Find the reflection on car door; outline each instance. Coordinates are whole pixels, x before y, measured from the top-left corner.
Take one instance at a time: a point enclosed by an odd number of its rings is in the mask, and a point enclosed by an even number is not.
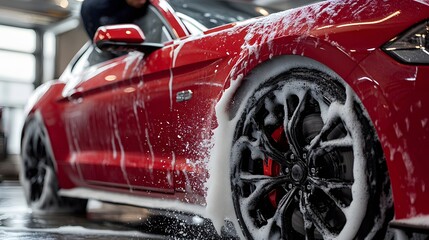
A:
[[[150,89],[154,87],[165,78],[169,78],[169,71],[167,70],[171,57],[162,49],[146,57],[141,52],[132,52],[120,57],[106,61],[88,68],[77,76],[73,76],[71,80],[67,83],[65,95],[67,99],[63,120],[65,124],[71,154],[70,161],[75,163],[80,177],[91,184],[133,189],[146,189],[166,191],[172,191],[173,185],[173,178],[172,171],[174,167],[170,152],[164,153],[162,148],[166,143],[154,133],[168,135],[168,129],[160,118],[162,114],[149,112],[146,106],[154,102],[160,107],[169,104],[158,100],[159,96],[151,93]],[[160,62],[165,63],[165,67],[161,64],[156,64]]]

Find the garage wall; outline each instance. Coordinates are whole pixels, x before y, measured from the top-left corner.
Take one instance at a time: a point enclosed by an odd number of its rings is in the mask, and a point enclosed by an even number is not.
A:
[[[0,120],[1,130],[7,136],[8,148],[9,154],[18,154],[20,150],[20,136],[24,118],[24,107],[34,87],[45,81],[51,80],[53,78],[58,78],[76,53],[88,39],[86,33],[80,25],[59,33],[55,28],[48,34],[52,38],[44,38],[43,45],[37,42],[38,37],[35,31],[24,29],[0,25],[0,32],[6,37],[0,43],[0,63],[4,68],[0,75],[0,106],[2,113]],[[43,56],[44,62],[41,63],[40,53],[42,53],[47,56]],[[40,69],[35,68],[43,66],[43,74]],[[39,36],[43,36],[42,32]]]
[[[57,42],[56,63],[54,77],[57,78],[60,76],[70,61],[77,52],[84,44],[89,39],[86,33],[81,24],[76,28],[71,30],[57,35]]]
[[[0,41],[0,108],[1,113],[0,120],[0,136],[6,136],[8,152],[15,154],[19,153],[20,147],[20,135],[23,122],[23,110],[28,98],[31,94],[34,87],[34,83],[37,77],[37,71],[36,67],[37,57],[40,56],[40,49],[37,44],[38,33],[32,29],[14,27],[12,26],[0,25],[0,34],[2,37]],[[1,153],[6,150],[0,149]],[[5,144],[0,147],[4,148]]]

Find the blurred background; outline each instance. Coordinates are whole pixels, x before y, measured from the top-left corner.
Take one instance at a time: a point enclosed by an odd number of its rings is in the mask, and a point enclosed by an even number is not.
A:
[[[3,179],[16,178],[17,156],[20,151],[20,136],[24,118],[24,107],[33,90],[44,82],[58,77],[76,52],[87,39],[85,32],[80,26],[79,13],[81,2],[80,0],[0,0],[0,174]]]

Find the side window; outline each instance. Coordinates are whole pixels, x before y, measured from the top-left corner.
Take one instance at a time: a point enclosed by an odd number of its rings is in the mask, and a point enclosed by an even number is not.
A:
[[[118,56],[114,54],[107,51],[101,51],[96,48],[93,44],[88,44],[88,46],[84,53],[83,53],[75,63],[72,68],[71,71],[72,74],[78,74],[82,72],[87,68],[93,65],[112,59]]]
[[[145,35],[147,42],[157,43],[161,43],[172,40],[171,34],[168,30],[168,26],[164,22],[159,14],[154,7],[149,5],[148,9],[147,9],[145,14],[140,18],[133,22],[141,28]]]
[[[200,23],[194,19],[186,15],[179,12],[176,12],[177,16],[181,19],[182,23],[186,26],[187,30],[192,34],[190,35],[198,35],[208,30],[207,28]]]
[[[86,49],[83,51],[79,51],[76,56],[78,56],[76,61],[73,64],[71,68],[71,73],[73,74],[77,74],[82,72],[85,68],[89,67],[89,63],[88,58],[91,53],[93,50],[93,46],[89,42],[81,49]]]

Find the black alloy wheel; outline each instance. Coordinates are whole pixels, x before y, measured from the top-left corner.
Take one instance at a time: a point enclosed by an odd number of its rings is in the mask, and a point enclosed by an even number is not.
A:
[[[231,156],[231,183],[234,205],[239,222],[246,237],[250,239],[365,239],[377,239],[383,236],[388,222],[393,215],[390,184],[384,157],[380,144],[368,116],[354,93],[338,80],[320,71],[301,68],[296,68],[262,84],[249,100],[236,129]]]
[[[61,197],[58,194],[59,189],[56,174],[55,168],[53,164],[53,158],[49,148],[49,142],[48,137],[42,125],[36,120],[32,118],[26,125],[22,141],[21,152],[22,163],[20,175],[21,184],[22,184],[28,205],[34,210],[38,210],[52,212],[84,212],[86,209],[87,200]]]

